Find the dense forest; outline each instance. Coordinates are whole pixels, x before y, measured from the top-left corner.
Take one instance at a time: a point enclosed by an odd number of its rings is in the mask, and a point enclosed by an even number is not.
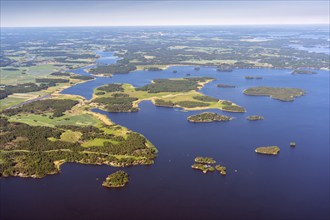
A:
[[[118,63],[110,65],[99,65],[95,68],[90,69],[90,73],[93,74],[126,74],[132,71],[136,70],[136,66],[132,64],[128,63],[122,63],[118,62]]]
[[[218,102],[219,100],[219,99],[208,96],[194,96],[193,98],[200,101],[207,102]]]
[[[94,77],[81,75],[73,75],[75,76],[70,76],[71,79],[88,80],[96,79]]]
[[[128,183],[129,179],[128,174],[125,172],[121,170],[118,171],[114,173],[109,175],[102,184],[102,186],[110,188],[122,187],[126,185]]]
[[[232,119],[231,117],[223,115],[220,115],[216,113],[206,112],[204,112],[196,115],[192,115],[187,118],[188,121],[193,122],[204,122],[221,121],[228,121]]]
[[[138,108],[134,107],[133,106],[133,102],[138,100],[137,98],[131,97],[111,97],[105,98],[107,97],[100,97],[102,98],[97,98],[92,101],[103,105],[104,105],[106,110],[109,112],[134,112],[138,111]]]
[[[56,76],[70,76],[71,74],[67,72],[54,72],[49,75]]]
[[[175,104],[171,101],[167,101],[160,99],[155,99],[154,105],[155,104],[156,106],[167,107],[174,107]]]
[[[188,108],[204,107],[210,106],[209,105],[211,104],[202,102],[188,101],[179,101],[181,102],[177,102],[174,104],[181,106],[179,107]]]
[[[3,99],[7,97],[12,94],[17,93],[26,93],[38,91],[46,89],[51,86],[55,86],[52,84],[44,84],[44,83],[39,85],[34,83],[22,83],[24,84],[11,85],[7,85],[3,86],[3,89],[0,89],[0,99]]]
[[[124,87],[123,89],[122,84],[106,84],[108,85],[104,85],[98,88],[98,90],[104,91],[107,92],[122,92],[124,91]]]
[[[174,79],[157,79],[153,80],[153,83],[144,86],[136,89],[138,91],[146,91],[149,93],[172,92],[188,92],[192,90],[198,90],[199,84],[199,82],[204,82],[207,80],[209,80],[213,78],[205,77],[196,77],[194,78]]]
[[[26,113],[43,114],[47,112],[51,112],[53,113],[53,117],[57,117],[62,116],[64,112],[71,109],[74,105],[78,104],[78,101],[67,99],[48,99],[44,100],[41,100],[29,103],[26,104],[20,107],[16,108],[7,109],[2,112],[3,114],[11,116],[14,115],[21,113]]]
[[[69,81],[68,79],[64,79],[56,78],[57,79],[53,78],[37,78],[36,81],[38,83],[56,83],[54,84],[59,83],[68,83]]]
[[[92,164],[106,164],[116,166],[127,166],[141,164],[151,164],[156,155],[156,149],[147,147],[145,138],[139,134],[132,132],[128,133],[126,138],[107,133],[100,129],[92,126],[85,127],[73,126],[59,126],[54,128],[42,126],[31,126],[26,124],[9,122],[5,117],[0,117],[0,129],[1,133],[0,146],[0,176],[23,176],[42,177],[48,174],[53,174],[59,172],[58,161],[69,162],[74,162]],[[60,139],[62,133],[68,131],[78,131],[82,133],[80,140],[74,143],[66,142]],[[79,144],[95,138],[102,138],[106,139],[103,147],[83,147]],[[111,155],[128,155],[119,159]],[[110,125],[107,129],[113,129]],[[115,140],[116,144],[111,143]]]

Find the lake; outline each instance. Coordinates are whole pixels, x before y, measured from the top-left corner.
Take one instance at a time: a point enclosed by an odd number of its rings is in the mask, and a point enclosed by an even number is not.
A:
[[[109,83],[130,83],[136,86],[142,86],[157,78],[183,78],[188,73],[192,76],[209,76],[217,79],[204,87],[201,92],[207,95],[232,101],[246,108],[247,113],[230,113],[217,110],[207,110],[235,117],[233,121],[213,123],[188,123],[186,117],[203,111],[184,112],[179,109],[156,107],[148,100],[139,104],[140,111],[135,113],[110,113],[95,109],[94,111],[107,115],[113,121],[145,136],[158,148],[159,152],[154,165],[123,168],[130,176],[130,183],[122,189],[116,190],[106,189],[100,185],[106,176],[119,169],[107,166],[68,164],[63,164],[61,174],[46,177],[41,179],[6,178],[1,180],[1,216],[5,218],[62,219],[117,219],[121,218],[138,219],[270,219],[329,219],[329,71],[319,71],[314,75],[292,75],[290,70],[256,69],[235,69],[232,73],[216,72],[214,67],[203,67],[198,72],[191,66],[180,66],[161,71],[137,71],[127,74],[116,75],[111,78],[97,76],[95,80],[73,86],[62,92],[66,94],[78,94],[90,100],[94,88]],[[242,90],[254,86],[294,87],[303,89],[308,93],[304,96],[296,98],[294,102],[283,102],[265,97],[255,97],[243,95]],[[227,176],[221,176],[218,172],[205,174],[191,168],[196,156],[207,156],[212,157],[227,167]],[[282,150],[278,156],[257,155],[254,151],[255,147],[277,144]],[[98,62],[112,64],[115,60],[111,53],[104,55]],[[249,121],[244,118],[255,114],[262,115],[265,119],[261,121]],[[237,88],[217,88],[218,83],[235,85]],[[262,76],[263,80],[246,80],[243,76]],[[88,75],[83,68],[73,72]],[[289,145],[292,140],[298,145],[293,149]]]

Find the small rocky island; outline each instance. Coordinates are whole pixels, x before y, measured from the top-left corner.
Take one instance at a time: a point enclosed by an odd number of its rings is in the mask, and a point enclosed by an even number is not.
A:
[[[228,121],[233,119],[233,118],[228,116],[222,115],[220,115],[216,113],[206,112],[205,112],[195,115],[190,116],[186,119],[190,122],[200,123],[203,122],[211,122],[224,121]]]
[[[192,168],[195,169],[200,170],[204,173],[211,172],[215,171],[215,168],[212,166],[208,164],[200,164],[196,163],[192,165]]]
[[[299,69],[297,69],[293,71],[292,70],[291,74],[317,74],[317,72],[309,70]]]
[[[232,72],[233,71],[233,67],[231,65],[227,64],[222,64],[218,66],[217,65],[216,71],[221,72]]]
[[[216,162],[213,158],[209,157],[196,157],[194,161],[197,163],[210,164],[215,164]]]
[[[246,95],[253,96],[269,96],[274,99],[276,99],[282,101],[294,101],[295,98],[301,96],[302,96],[305,94],[304,90],[296,88],[287,88],[267,87],[253,87],[245,90],[242,92]]]
[[[225,176],[226,174],[226,167],[219,164],[214,167],[211,165],[216,163],[216,161],[212,158],[210,157],[196,157],[194,161],[196,162],[192,166],[193,169],[201,170],[203,173],[212,172],[216,170],[222,175]]]
[[[280,149],[278,146],[267,146],[263,147],[259,147],[255,149],[255,152],[260,154],[273,155],[277,155],[279,153]]]
[[[217,165],[216,164],[215,169],[220,172],[221,175],[225,176],[226,174],[226,167],[225,166]]]
[[[252,121],[262,120],[265,118],[262,116],[257,115],[254,115],[246,117],[246,119]]]
[[[217,87],[222,88],[234,88],[237,86],[225,84],[217,84]]]
[[[296,147],[296,142],[290,142],[290,147]]]
[[[123,187],[127,184],[129,180],[128,175],[127,173],[121,170],[118,171],[114,173],[109,175],[102,184],[102,186],[109,188],[118,188]]]
[[[245,76],[245,79],[263,79],[263,77],[259,76]]]

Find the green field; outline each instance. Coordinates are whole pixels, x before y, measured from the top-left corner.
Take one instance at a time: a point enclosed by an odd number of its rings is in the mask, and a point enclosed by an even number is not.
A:
[[[33,114],[22,114],[18,115],[15,115],[10,117],[9,121],[14,122],[19,122],[28,124],[32,126],[43,126],[54,127],[57,125],[70,125],[85,126],[92,125],[94,126],[101,122],[100,121],[91,115],[87,114],[75,115],[65,115],[61,117],[57,117],[53,119],[49,118],[50,114],[41,115]]]
[[[11,85],[15,85],[19,83],[23,83],[34,82],[36,78],[41,78],[49,76],[52,72],[56,71],[56,67],[52,65],[48,64],[45,64],[36,66],[28,67],[17,67],[17,68],[18,70],[11,71],[5,70],[3,70],[7,68],[11,68],[9,65],[5,68],[0,68],[1,74],[1,84]],[[22,74],[23,70],[25,70],[27,74]]]

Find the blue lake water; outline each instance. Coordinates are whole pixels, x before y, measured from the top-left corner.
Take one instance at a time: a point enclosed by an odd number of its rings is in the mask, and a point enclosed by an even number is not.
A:
[[[73,164],[64,164],[60,175],[49,176],[40,180],[16,178],[1,179],[1,213],[2,217],[43,219],[47,218],[90,219],[104,218],[109,219],[127,218],[134,219],[313,219],[329,219],[329,71],[320,71],[314,75],[292,75],[289,70],[255,69],[237,69],[230,73],[216,72],[214,67],[202,67],[200,71],[196,71],[191,67],[181,67],[155,72],[136,71],[129,74],[116,75],[111,78],[98,77],[94,80],[68,88],[63,93],[80,95],[90,100],[94,88],[109,83],[130,83],[136,86],[142,86],[157,78],[177,78],[186,77],[187,72],[192,76],[210,76],[217,79],[206,85],[200,92],[217,98],[230,100],[246,108],[247,113],[230,113],[213,110],[208,111],[234,116],[234,120],[226,122],[200,124],[187,122],[186,117],[202,111],[184,112],[178,109],[155,107],[152,103],[147,101],[140,103],[140,111],[135,113],[110,113],[99,110],[93,110],[105,114],[115,122],[144,135],[158,148],[159,153],[154,165],[123,168],[130,174],[130,182],[125,188],[118,190],[108,190],[101,186],[103,179],[110,173],[119,169],[107,166],[97,166]],[[253,97],[242,94],[243,89],[254,86],[298,87],[304,90],[308,93],[292,102],[283,102],[264,97]],[[227,176],[222,176],[218,173],[205,174],[191,169],[195,156],[210,156],[227,167]],[[265,145],[278,145],[282,149],[278,156],[257,155],[254,151],[255,147]],[[262,121],[251,122],[245,119],[247,115],[260,114],[266,118]],[[263,76],[263,80],[245,80],[246,75]],[[219,83],[235,85],[237,88],[219,88],[215,86]],[[296,148],[289,147],[290,140],[298,143]],[[87,74],[80,68],[76,73]],[[172,73],[174,69],[179,73]]]

